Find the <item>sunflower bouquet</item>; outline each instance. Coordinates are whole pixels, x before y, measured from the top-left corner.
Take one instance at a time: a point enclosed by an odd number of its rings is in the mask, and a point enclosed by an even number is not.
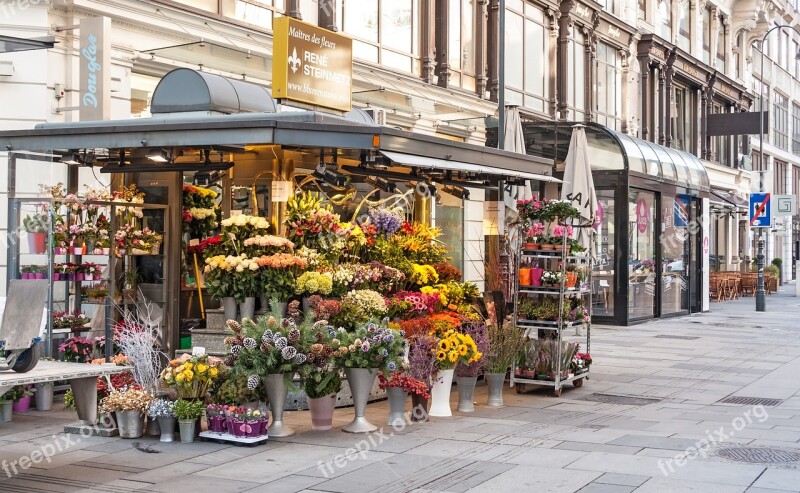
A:
[[[166,385],[177,390],[179,398],[204,398],[209,388],[225,369],[221,360],[205,355],[199,355],[191,356],[186,354],[178,358],[171,360],[169,366],[162,371],[161,377]]]
[[[484,355],[478,349],[477,345],[473,339],[469,334],[463,334],[454,330],[449,330],[440,339],[434,350],[436,355],[436,365],[439,370],[446,370],[455,368],[460,363],[466,365],[473,363],[481,359]]]

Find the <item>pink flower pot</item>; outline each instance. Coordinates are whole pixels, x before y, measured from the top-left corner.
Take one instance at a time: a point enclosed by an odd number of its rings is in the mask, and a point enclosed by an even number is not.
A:
[[[25,396],[18,401],[13,403],[12,407],[12,411],[16,413],[24,412],[29,411],[30,405],[31,396]]]
[[[63,255],[67,254],[67,249],[63,247],[55,247],[54,249],[54,253],[57,255]]]
[[[245,428],[246,430],[246,437],[251,438],[255,438],[261,435],[261,426],[262,428],[261,420],[247,420]]]
[[[102,255],[109,255],[110,253],[110,247],[105,247],[107,248],[102,248],[101,251]]]
[[[263,436],[268,434],[268,426],[269,422],[268,419],[262,419],[261,422],[261,435]]]
[[[93,281],[95,276],[92,274],[84,274],[83,276],[83,280],[89,281]]]
[[[83,281],[85,277],[85,274],[83,273],[76,273],[75,276],[75,280],[79,281]]]
[[[537,287],[542,285],[541,280],[544,269],[537,267],[532,267],[531,270],[531,281],[532,285]]]
[[[55,272],[54,274],[53,272],[53,280],[56,281],[60,281],[62,277],[62,274],[60,273]]]
[[[34,278],[37,279],[45,279],[45,274],[43,273],[34,273]]]
[[[242,437],[246,436],[247,428],[248,430],[247,424],[245,420],[236,419],[232,419],[229,423],[229,432],[237,437]]]
[[[72,250],[72,254],[75,255],[82,255],[83,253],[83,248],[82,246],[80,247],[73,247]]]

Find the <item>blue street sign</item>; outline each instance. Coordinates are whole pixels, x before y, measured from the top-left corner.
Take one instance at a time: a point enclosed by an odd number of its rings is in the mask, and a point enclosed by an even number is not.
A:
[[[752,193],[750,196],[749,211],[749,218],[751,227],[771,227],[771,218],[770,197],[770,193]]]

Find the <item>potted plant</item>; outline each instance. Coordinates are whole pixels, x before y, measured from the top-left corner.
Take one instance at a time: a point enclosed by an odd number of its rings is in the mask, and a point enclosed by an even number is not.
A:
[[[30,407],[30,400],[32,393],[27,385],[16,385],[8,392],[8,396],[13,402],[12,408],[14,413],[27,412]]]
[[[223,404],[209,404],[206,408],[206,414],[208,429],[208,431],[216,433],[225,433],[227,429],[226,424],[226,413],[227,407]]]
[[[10,395],[10,390],[0,397],[0,422],[9,422],[12,420],[13,406],[13,401]]]
[[[534,319],[535,308],[538,306],[537,302],[531,298],[521,296],[518,302],[517,309],[518,318],[522,320],[530,320]]]
[[[532,223],[530,227],[526,231],[526,242],[524,246],[526,250],[540,250],[540,239],[544,234],[544,226],[542,223],[537,221]]]
[[[302,271],[307,268],[308,263],[305,259],[291,253],[277,253],[270,255],[263,255],[257,259],[258,264],[262,269],[260,291],[267,300],[277,299],[280,304],[282,311],[281,315],[285,314],[286,304],[295,292],[296,280]]]
[[[317,372],[313,374],[319,378],[307,378],[304,383],[310,412],[312,421],[312,429],[319,431],[330,430],[332,427],[332,423],[336,402],[337,394],[341,390],[342,380],[339,374],[338,370],[323,372]]]
[[[157,420],[160,430],[160,442],[174,442],[174,435],[176,418],[173,409],[174,403],[165,399],[156,399],[151,402],[148,411],[148,419]]]
[[[412,378],[424,383],[424,387],[418,388],[416,392],[412,392],[412,407],[411,418],[412,422],[423,422],[428,420],[430,394],[433,378],[437,370],[435,354],[438,342],[438,338],[424,332],[411,338],[409,342],[409,349],[407,374]]]
[[[136,292],[136,288],[139,278],[139,273],[137,267],[130,267],[123,272],[123,288],[122,292],[124,303],[134,303],[137,297]]]
[[[575,288],[578,281],[580,270],[579,266],[574,264],[566,265],[565,282],[565,287],[570,288]]]
[[[47,232],[49,221],[49,217],[47,213],[35,214],[26,216],[23,220],[23,227],[27,234],[28,238],[29,252],[35,254],[44,254],[47,250]]]
[[[149,408],[150,403],[153,399],[152,395],[143,390],[135,388],[128,388],[124,390],[113,390],[100,402],[100,409],[101,413],[116,413],[116,419],[120,437],[123,438],[138,438],[142,436],[144,431],[144,418]]]
[[[543,271],[541,279],[543,286],[556,287],[560,286],[562,282],[562,276],[560,271]]]
[[[457,410],[460,412],[474,412],[473,397],[478,375],[484,367],[486,359],[478,357],[469,362],[460,361],[456,368],[455,375],[455,379],[459,397]],[[485,324],[476,322],[469,322],[462,325],[461,333],[471,337],[475,344],[478,353],[485,354],[488,349],[488,343]],[[459,347],[460,352],[463,350]]]
[[[177,358],[171,360],[168,366],[161,371],[160,378],[168,387],[175,389],[180,398],[196,400],[204,400],[209,390],[221,374],[223,365],[220,359],[211,357],[205,354],[184,354]]]
[[[524,331],[517,327],[512,317],[508,316],[500,322],[490,320],[487,326],[488,349],[486,353],[486,371],[484,377],[488,385],[488,405],[492,407],[503,407],[503,395],[502,391],[507,370],[512,364],[519,350],[524,344]]]
[[[409,393],[420,396],[424,399],[429,399],[429,387],[428,383],[410,376],[402,371],[398,371],[391,374],[388,378],[382,373],[378,376],[380,382],[379,386],[382,390],[386,390],[389,398],[389,410],[388,425],[393,426],[402,426],[405,422],[405,404]]]
[[[309,271],[300,275],[296,281],[295,294],[299,295],[303,295],[303,310],[305,314],[309,312],[308,296],[315,295],[329,296],[333,289],[333,277],[331,272],[323,272]]]
[[[196,422],[203,414],[205,407],[201,400],[192,400],[178,399],[173,406],[173,413],[178,421],[180,433],[180,438],[182,443],[190,443],[194,441],[195,435]]]
[[[469,364],[481,359],[483,355],[470,335],[457,332],[451,329],[444,333],[437,344],[436,351],[436,363],[438,371],[431,393],[431,403],[430,416],[453,416],[450,407],[450,394],[455,368],[459,363]]]

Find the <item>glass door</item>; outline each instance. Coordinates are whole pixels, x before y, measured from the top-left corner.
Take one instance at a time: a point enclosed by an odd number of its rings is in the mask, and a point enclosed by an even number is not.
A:
[[[690,225],[693,217],[690,197],[681,195],[662,194],[661,206],[662,218],[661,251],[661,315],[667,315],[688,312],[688,295],[690,275],[692,267],[689,255],[691,251],[692,238]]]
[[[629,232],[628,245],[629,256],[628,261],[628,319],[631,320],[654,317],[655,313],[656,280],[655,261],[656,240],[655,231],[656,227],[655,222],[655,193],[641,190],[631,189],[628,195]]]

